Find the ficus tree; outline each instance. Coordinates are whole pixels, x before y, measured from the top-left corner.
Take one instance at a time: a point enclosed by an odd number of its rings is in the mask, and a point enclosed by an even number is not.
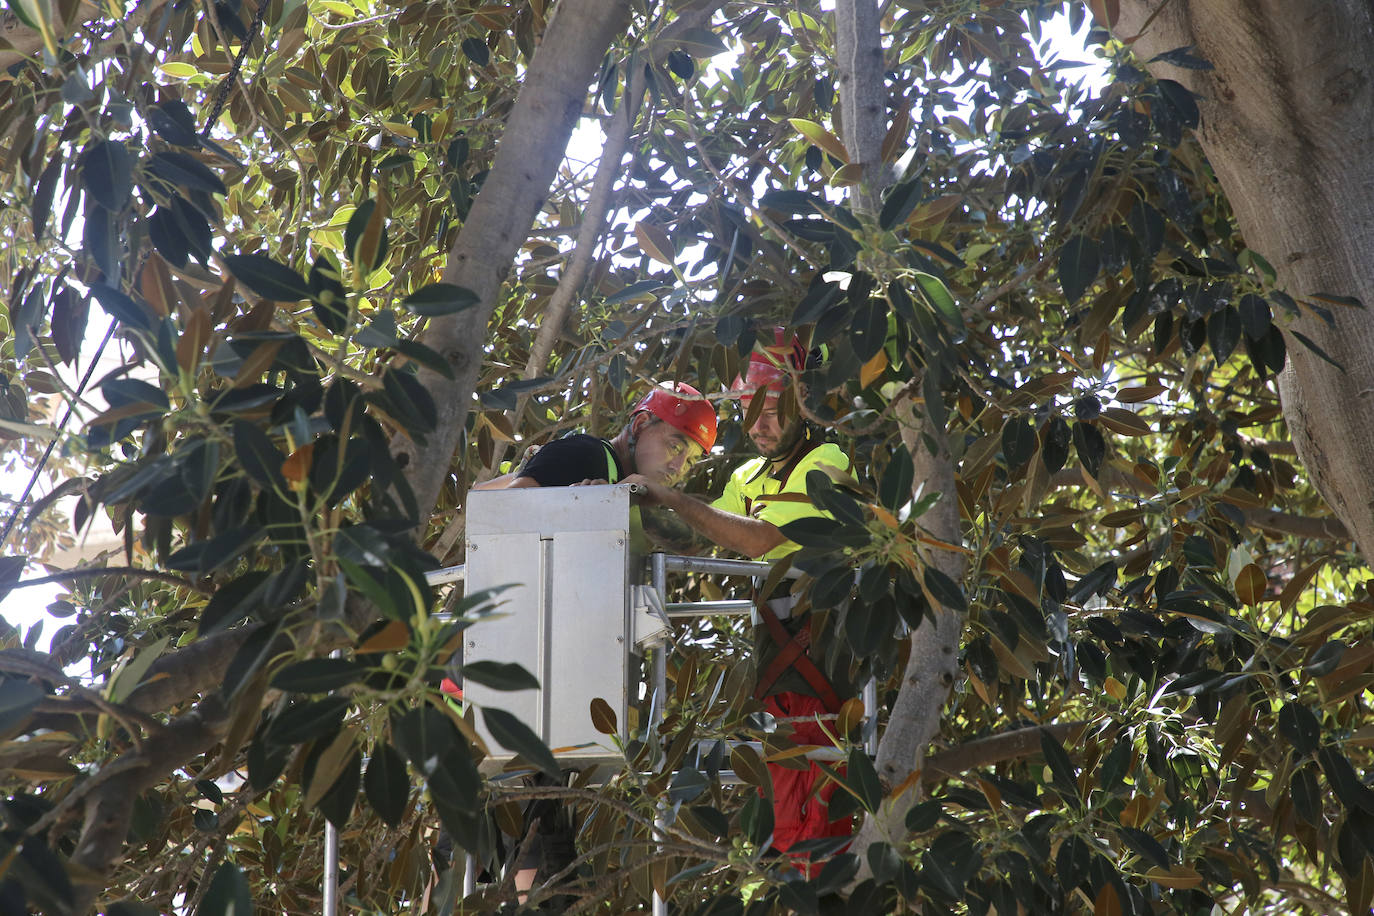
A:
[[[7,453],[49,462],[61,487],[13,515],[0,577],[15,601],[48,551],[103,515],[125,543],[91,570],[54,570],[70,620],[40,653],[33,630],[0,633],[0,758],[4,792],[0,900],[16,912],[305,911],[319,907],[324,822],[339,830],[344,898],[360,911],[488,911],[519,904],[496,868],[525,831],[520,802],[557,796],[579,816],[579,861],[557,884],[575,911],[643,909],[656,891],[682,912],[1367,912],[1374,889],[1365,699],[1374,653],[1368,626],[1361,447],[1368,197],[1356,133],[1367,105],[1368,10],[1301,18],[1285,4],[1195,13],[1192,4],[1001,2],[734,4],[297,2],[109,5],[20,0],[8,6],[0,88],[6,256],[0,430]],[[648,380],[674,377],[720,391],[772,325],[794,328],[826,356],[783,400],[783,409],[826,428],[854,459],[851,478],[809,482],[827,516],[789,525],[803,588],[835,651],[879,684],[877,708],[842,712],[836,808],[863,821],[855,844],[812,849],[828,863],[809,879],[765,853],[772,828],[763,758],[787,759],[788,746],[755,715],[739,625],[723,618],[681,627],[669,665],[668,717],[627,746],[624,772],[601,785],[519,787],[482,778],[476,720],[531,768],[558,768],[527,726],[497,708],[462,712],[435,689],[445,672],[508,689],[531,689],[529,673],[451,656],[463,628],[480,625],[492,597],[427,586],[425,571],[461,561],[465,491],[518,449],[573,427],[611,433]],[[1053,15],[1083,23],[1111,81],[1085,89],[1044,32]],[[745,452],[738,416],[687,486],[709,495]],[[439,827],[492,876],[465,902]],[[606,143],[595,169],[563,158],[576,125],[600,123]],[[876,761],[850,738],[862,715],[881,729]],[[117,371],[80,379],[110,347],[122,355]]]

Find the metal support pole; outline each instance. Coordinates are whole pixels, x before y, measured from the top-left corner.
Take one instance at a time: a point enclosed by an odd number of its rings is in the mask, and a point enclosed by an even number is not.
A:
[[[476,875],[477,871],[476,867],[475,858],[471,853],[465,855],[464,863],[463,890],[464,899],[474,893],[476,886]]]
[[[655,649],[653,657],[653,690],[654,698],[651,704],[651,709],[655,710],[654,721],[649,722],[650,728],[656,729],[661,722],[666,705],[666,662],[669,642],[666,640]],[[667,557],[662,553],[653,553],[652,558],[652,583],[658,594],[661,602],[666,602]],[[652,916],[666,916],[667,912],[666,901],[655,889],[652,900]],[[661,804],[654,823],[654,838],[659,844],[659,851],[662,851],[663,830],[665,825]]]
[[[336,916],[338,907],[339,865],[339,840],[337,830],[333,824],[326,819],[324,838],[324,858],[322,900],[322,908],[323,916]],[[335,650],[329,654],[331,658],[338,658],[341,654],[341,650]]]
[[[326,821],[324,841],[325,845],[324,856],[323,916],[336,916],[337,910],[339,859],[338,834],[333,824]]]
[[[869,757],[876,757],[878,748],[877,725],[878,721],[877,708],[877,690],[876,679],[870,678],[865,684],[862,690],[862,697],[865,713],[865,720],[862,727],[862,735],[865,752]]]

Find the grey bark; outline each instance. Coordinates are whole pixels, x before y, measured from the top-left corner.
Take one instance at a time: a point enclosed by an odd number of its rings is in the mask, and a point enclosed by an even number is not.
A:
[[[881,149],[886,130],[886,96],[880,28],[880,13],[877,0],[838,0],[835,7],[837,68],[839,76],[841,138],[852,163],[862,166],[862,177],[854,199],[857,210],[874,216],[878,211],[882,192],[890,182],[890,170],[882,160]]]
[[[438,427],[422,446],[399,436],[393,445],[424,517],[434,504],[462,436],[475,392],[490,320],[504,280],[541,207],[587,99],[588,88],[612,39],[626,28],[629,15],[628,0],[565,0],[531,63],[487,179],[455,241],[442,280],[476,292],[479,302],[471,309],[433,321],[423,342],[440,353],[450,366],[454,379],[423,369],[420,380],[437,402]]]
[[[874,764],[888,797],[878,812],[865,818],[853,845],[863,863],[855,880],[859,882],[870,875],[865,852],[873,842],[886,841],[900,847],[905,835],[905,814],[921,797],[920,781],[912,776],[922,768],[926,750],[939,729],[943,708],[957,674],[957,652],[963,620],[958,613],[940,607],[910,635],[911,654]],[[839,0],[836,7],[837,53],[841,85],[842,138],[852,162],[863,164],[863,179],[853,200],[860,216],[875,217],[883,191],[891,180],[890,170],[882,160],[881,148],[886,129],[886,91],[883,74],[879,11],[876,0]],[[932,427],[907,399],[897,409],[902,438],[915,464],[917,486],[924,492],[955,493],[954,468],[942,430]],[[926,530],[938,539],[955,545],[962,540],[957,500],[945,497],[921,518]],[[951,551],[923,551],[922,558],[959,582],[965,570],[962,555]]]
[[[1189,44],[1216,68],[1210,71],[1187,70],[1161,63],[1147,65],[1156,76],[1175,80],[1194,92],[1201,112],[1199,139],[1232,206],[1247,244],[1274,265],[1280,286],[1299,299],[1317,292],[1353,296],[1374,307],[1374,158],[1368,153],[1374,130],[1374,7],[1366,0],[1327,0],[1315,4],[1284,0],[1123,0],[1115,34],[1124,38],[1140,35],[1132,47],[1141,60]],[[1374,316],[1368,311],[1335,306],[1333,327],[1308,311],[1286,328],[1306,334],[1346,370],[1335,369],[1288,334],[1288,364],[1278,380],[1285,418],[1306,472],[1354,539],[1367,561],[1374,558],[1374,479],[1368,431],[1374,424]]]

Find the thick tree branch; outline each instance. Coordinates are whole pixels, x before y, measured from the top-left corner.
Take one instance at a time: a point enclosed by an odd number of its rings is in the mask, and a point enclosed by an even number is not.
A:
[[[583,108],[589,84],[614,36],[622,31],[629,15],[628,0],[566,0],[530,65],[487,178],[451,250],[442,280],[474,291],[478,306],[431,322],[423,342],[441,354],[452,369],[452,380],[428,369],[421,371],[419,380],[433,395],[438,411],[437,429],[422,445],[399,437],[392,445],[424,516],[433,505],[463,435],[479,375],[483,345],[501,286],[543,202]]]
[[[107,766],[121,768],[114,776],[104,780],[85,800],[85,817],[80,838],[70,860],[80,874],[92,875],[94,880],[76,883],[76,902],[73,913],[89,912],[104,887],[103,877],[124,849],[134,802],[139,795],[156,784],[168,774],[213,746],[220,737],[227,722],[222,706],[217,703],[202,703],[200,708],[172,722],[159,734],[147,742],[139,752],[130,752]]]
[[[1010,760],[1023,758],[1040,752],[1041,734],[1047,732],[1063,743],[1074,741],[1088,724],[1084,722],[1065,722],[1046,725],[1031,726],[970,741],[932,755],[926,759],[921,775],[924,782],[961,775],[968,772]]]
[[[1201,114],[1197,137],[1231,206],[1248,247],[1263,254],[1276,270],[1278,285],[1298,299],[1323,292],[1374,302],[1374,164],[1363,143],[1374,120],[1368,49],[1374,30],[1374,8],[1365,0],[1329,0],[1320,4],[1289,3],[1284,0],[1216,0],[1206,3],[1122,0],[1114,32],[1133,41],[1132,50],[1156,77],[1173,79],[1192,92]],[[1366,309],[1338,308],[1327,320],[1305,307],[1283,333],[1291,341],[1279,382],[1284,419],[1305,471],[1367,558],[1374,557],[1374,478],[1368,471],[1374,458],[1366,432],[1374,420],[1374,319]],[[1211,64],[1205,71],[1175,66],[1160,55],[1182,46]],[[1315,343],[1322,355],[1297,341],[1296,332]]]

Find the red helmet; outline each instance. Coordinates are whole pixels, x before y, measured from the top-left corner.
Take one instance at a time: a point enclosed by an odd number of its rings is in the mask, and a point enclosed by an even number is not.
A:
[[[647,411],[666,423],[678,429],[702,447],[704,452],[709,452],[715,442],[717,431],[717,418],[715,408],[698,390],[687,384],[679,382],[670,384],[665,383],[652,389],[636,405],[633,412]]]
[[[745,373],[737,378],[731,387],[731,393],[748,398],[761,390],[766,390],[769,396],[777,396],[782,392],[791,376],[805,367],[807,355],[805,348],[795,333],[789,336],[783,328],[774,328],[774,345],[758,347],[752,352]]]

